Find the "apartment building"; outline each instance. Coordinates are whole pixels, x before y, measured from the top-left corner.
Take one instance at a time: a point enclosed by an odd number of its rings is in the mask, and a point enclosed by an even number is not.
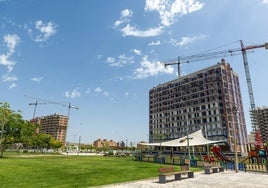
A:
[[[116,148],[118,147],[118,143],[112,140],[102,139],[97,139],[99,140],[95,140],[93,143],[93,146],[96,148],[104,148],[102,147]]]
[[[229,64],[228,65],[223,58],[221,62],[215,65],[188,75],[159,85],[153,88],[149,92],[149,142],[155,142],[171,140],[182,137],[187,135],[187,127],[189,134],[202,128],[204,137],[210,140],[227,140],[225,149],[229,151],[234,151],[235,139],[237,140],[237,149],[242,152],[246,151],[247,135],[245,120],[241,96],[238,74],[233,71]]]
[[[55,114],[51,115],[39,117],[38,117],[30,121],[40,124],[40,128],[39,128],[38,132],[43,133],[49,134],[50,135],[55,139],[64,143],[66,142],[67,131],[68,121],[68,117],[63,115]]]
[[[262,138],[262,142],[264,143],[268,143],[268,107],[261,107],[263,108],[258,108],[254,110],[251,110],[250,114],[251,116],[251,120],[254,126],[260,133]]]

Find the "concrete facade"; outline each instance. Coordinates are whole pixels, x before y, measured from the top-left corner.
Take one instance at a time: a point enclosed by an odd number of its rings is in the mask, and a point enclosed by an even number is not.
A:
[[[165,141],[182,137],[187,135],[187,127],[188,125],[189,134],[200,129],[204,130],[202,134],[210,140],[227,140],[227,150],[234,151],[235,136],[237,139],[238,150],[243,152],[246,150],[247,134],[241,95],[238,75],[234,72],[228,63],[223,59],[221,63],[188,75],[157,86],[153,88],[149,91],[149,142],[154,142]]]
[[[39,128],[38,132],[43,133],[49,134],[50,135],[55,139],[64,143],[66,142],[67,131],[68,121],[68,117],[63,115],[55,114],[51,115],[39,117],[38,117],[30,121],[40,124],[40,128]]]
[[[260,131],[263,143],[267,143],[268,141],[268,107],[264,107],[262,108],[258,108],[254,110],[251,110],[251,120],[256,128],[256,129]]]
[[[116,148],[118,147],[118,143],[112,140],[102,139],[97,139],[99,140],[95,140],[93,143],[93,146],[96,148],[104,148],[102,147]]]

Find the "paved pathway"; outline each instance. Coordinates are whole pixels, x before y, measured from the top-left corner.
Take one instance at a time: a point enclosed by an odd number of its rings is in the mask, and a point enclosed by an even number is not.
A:
[[[165,184],[158,183],[158,178],[155,178],[144,180],[132,182],[102,186],[102,188],[173,188],[177,187],[188,188],[268,188],[268,174],[261,173],[243,172],[235,173],[237,172],[229,170],[224,172],[208,175],[201,172],[196,173],[194,178],[187,179],[183,179],[179,181],[171,181]]]

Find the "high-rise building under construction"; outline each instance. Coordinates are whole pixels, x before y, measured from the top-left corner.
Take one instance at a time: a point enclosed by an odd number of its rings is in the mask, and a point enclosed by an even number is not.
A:
[[[236,144],[238,151],[244,152],[247,144],[247,133],[241,95],[238,74],[234,72],[228,63],[227,64],[223,58],[222,62],[215,65],[177,79],[159,85],[153,88],[149,92],[149,142],[159,142],[159,135],[161,135],[161,142],[182,137],[195,131],[202,129],[205,137],[210,140],[226,140],[226,145],[225,150],[234,152]]]
[[[66,141],[68,121],[68,117],[63,115],[55,114],[51,115],[39,117],[38,117],[30,121],[38,123],[40,126],[38,132],[43,133],[45,133],[51,135],[54,139],[63,142],[61,143],[65,143]]]
[[[268,143],[268,107],[261,107],[263,108],[259,108],[252,110],[251,111],[250,116],[251,114],[251,119],[252,123],[256,126],[257,130],[259,130],[260,133],[262,138],[262,142],[264,143]]]

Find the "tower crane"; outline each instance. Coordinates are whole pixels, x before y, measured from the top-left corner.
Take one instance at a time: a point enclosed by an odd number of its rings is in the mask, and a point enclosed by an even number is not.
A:
[[[70,113],[70,109],[74,109],[78,110],[79,108],[72,105],[70,104],[72,103],[65,104],[63,104],[57,103],[63,106],[67,106],[68,107],[68,111],[67,116],[69,120]]]
[[[252,86],[250,74],[247,57],[247,51],[249,51],[258,48],[263,48],[268,49],[268,43],[245,46],[244,45],[242,40],[240,40],[240,48],[219,51],[213,52],[204,53],[188,56],[182,57],[178,57],[177,61],[173,60],[173,62],[163,64],[166,66],[164,67],[166,67],[170,65],[177,65],[178,71],[178,76],[180,79],[181,75],[180,70],[180,66],[182,63],[186,63],[210,59],[221,58],[229,56],[240,55],[242,54],[245,72],[247,83],[249,96],[250,100],[250,104],[251,110],[255,110],[255,104]],[[256,127],[254,125],[253,129],[254,133],[256,131]]]
[[[34,120],[35,118],[36,113],[37,105],[42,104],[49,104],[47,103],[41,103],[37,101],[39,100],[36,100],[35,103],[29,103],[29,105],[34,105],[34,109],[33,118]]]
[[[34,120],[36,113],[37,105],[42,104],[55,104],[68,107],[68,111],[67,116],[69,120],[70,113],[70,109],[76,109],[78,110],[79,108],[72,105],[71,104],[71,103],[66,104],[62,103],[49,101],[45,99],[38,98],[32,97],[25,95],[24,95],[25,97],[32,98],[36,100],[35,103],[29,103],[29,105],[35,105],[34,109],[33,118]],[[38,102],[38,100],[43,101],[45,102]]]

